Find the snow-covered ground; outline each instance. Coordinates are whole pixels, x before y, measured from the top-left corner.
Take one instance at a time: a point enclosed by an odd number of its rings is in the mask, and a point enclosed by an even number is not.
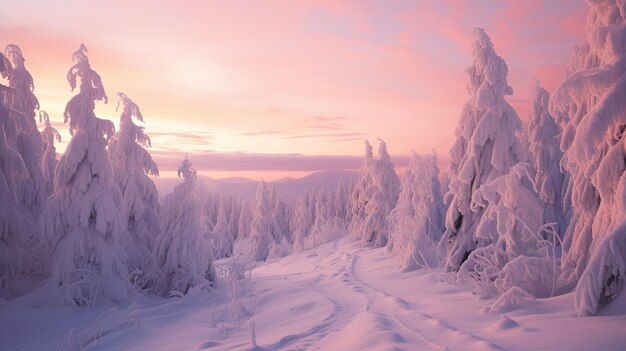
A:
[[[552,298],[523,302],[518,308],[504,313],[485,313],[494,300],[477,299],[466,285],[448,282],[448,276],[440,271],[401,272],[394,269],[385,249],[364,248],[344,238],[311,250],[259,265],[253,269],[250,282],[219,279],[217,288],[204,291],[198,289],[181,298],[165,299],[136,296],[134,303],[123,308],[55,308],[27,307],[43,297],[31,295],[13,300],[0,309],[0,350],[247,350],[254,349],[251,339],[256,338],[257,350],[621,350],[626,346],[626,295],[622,295],[597,316],[576,318],[572,293]],[[218,271],[230,265],[227,259],[216,263]]]

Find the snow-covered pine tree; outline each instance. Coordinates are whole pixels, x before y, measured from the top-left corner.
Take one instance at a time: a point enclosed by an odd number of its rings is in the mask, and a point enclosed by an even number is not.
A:
[[[16,116],[17,138],[15,148],[20,154],[28,171],[29,176],[21,185],[21,201],[30,211],[33,216],[33,223],[36,227],[35,219],[39,216],[44,201],[48,195],[45,191],[45,183],[41,167],[42,151],[42,137],[37,127],[35,110],[39,108],[39,103],[33,92],[34,88],[33,78],[24,65],[25,60],[19,46],[10,43],[5,49],[5,54],[12,64],[12,71],[9,77],[9,87],[13,88],[15,92],[12,101],[11,107]]]
[[[373,174],[372,176],[375,160],[373,154],[373,149],[368,140],[365,140],[365,157],[362,161],[358,178],[357,178],[350,194],[349,202],[351,222],[349,226],[349,232],[354,233],[354,231],[366,217],[366,205],[373,195]]]
[[[236,248],[235,255],[242,255],[247,258],[256,261],[264,261],[268,258],[271,246],[278,243],[274,238],[273,234],[276,230],[276,225],[274,217],[270,190],[264,181],[261,181],[257,187],[252,213],[252,219],[250,223],[250,233],[248,237],[238,242]]]
[[[184,178],[184,182],[175,186],[173,192],[163,197],[161,232],[155,243],[157,267],[154,290],[160,296],[174,296],[178,294],[186,294],[191,287],[209,284],[213,281],[211,249],[207,236],[208,230],[201,219],[202,209],[202,190],[197,182],[197,173],[187,156],[181,163],[177,173]]]
[[[387,223],[387,217],[395,207],[398,200],[400,189],[400,179],[396,172],[387,149],[386,143],[381,139],[379,139],[378,159],[375,164],[375,171],[374,173],[375,181],[378,185],[378,188],[382,195],[385,203],[385,221]],[[387,228],[378,233],[375,242],[380,246],[385,245],[388,239],[388,228]],[[385,226],[386,227],[388,226],[385,222]]]
[[[232,232],[231,224],[229,221],[230,216],[233,206],[232,202],[233,202],[232,198],[224,196],[220,196],[219,208],[216,223],[211,233],[211,244],[213,251],[213,256],[215,260],[222,258],[231,256],[233,252],[233,247],[236,233]]]
[[[280,243],[283,237],[285,236],[284,233],[289,230],[288,226],[283,228],[284,221],[288,218],[284,217],[287,213],[283,213],[284,208],[282,208],[281,204],[282,200],[278,198],[275,189],[272,187],[268,187],[269,197],[269,205],[271,209],[272,221],[271,233],[275,243]]]
[[[276,191],[273,191],[273,203],[274,211],[273,211],[277,228],[275,236],[277,244],[281,242],[284,237],[288,242],[292,242],[292,232],[290,224],[291,212],[292,206],[285,200],[277,195]]]
[[[222,198],[222,194],[214,192],[207,192],[204,194],[203,203],[204,212],[203,215],[205,224],[209,231],[213,231],[216,224]]]
[[[474,212],[485,209],[476,227],[475,234],[476,239],[489,244],[477,248],[471,252],[460,268],[459,275],[473,279],[475,292],[484,297],[506,292],[512,284],[537,297],[550,297],[556,274],[556,262],[554,256],[555,237],[544,240],[541,234],[545,204],[534,190],[530,166],[526,163],[518,163],[505,175],[497,178],[482,186],[473,193],[471,207]],[[540,269],[531,275],[523,274],[517,277],[509,276],[508,271],[512,267],[516,267],[514,271]]]
[[[561,142],[561,149],[565,152],[563,164],[570,173],[569,192],[572,205],[572,217],[564,238],[564,254],[562,262],[561,287],[565,292],[576,286],[575,305],[579,315],[594,314],[621,293],[626,276],[626,101],[626,2],[609,0],[605,1],[589,1],[589,11],[587,21],[587,41],[576,49],[565,79],[556,90],[551,100],[551,111],[553,115],[566,123]]]
[[[122,242],[128,253],[128,262],[130,271],[139,270],[144,271],[153,265],[152,258],[152,250],[154,241],[160,230],[160,208],[158,192],[155,185],[148,175],[159,176],[158,168],[146,148],[151,146],[150,139],[144,132],[144,128],[136,125],[133,120],[144,122],[142,114],[138,106],[123,93],[118,93],[118,108],[122,107],[120,118],[120,127],[109,143],[108,151],[115,181],[122,193],[122,204],[120,211],[125,222],[128,235],[123,235]]]
[[[397,267],[404,270],[408,270],[437,265],[436,244],[439,240],[443,232],[445,212],[439,179],[439,169],[437,165],[437,156],[434,152],[430,155],[419,155],[413,152],[407,169],[402,178],[399,200],[389,219],[391,229],[389,241],[387,247]]]
[[[511,167],[521,161],[526,161],[527,154],[514,132],[521,130],[521,122],[517,114],[505,100],[503,96],[512,94],[512,89],[507,83],[508,68],[503,59],[495,53],[492,42],[483,29],[477,28],[473,30],[473,64],[467,70],[469,77],[468,92],[470,96],[463,109],[456,132],[457,139],[450,151],[450,188],[447,196],[450,204],[447,210],[444,235],[441,242],[447,252],[446,270],[458,270],[460,266],[476,247],[484,246],[489,243],[478,239],[475,234],[476,228],[485,210],[479,207],[475,213],[470,207],[473,193],[483,185],[500,176],[507,174]]]
[[[564,233],[567,223],[563,208],[564,203],[562,193],[563,187],[566,181],[566,176],[561,170],[560,164],[563,154],[560,148],[561,128],[548,111],[549,93],[537,83],[533,94],[531,118],[525,129],[530,157],[530,163],[532,167],[534,176],[533,182],[535,190],[546,205],[544,212],[543,223],[557,223],[557,229],[559,233]]]
[[[344,232],[338,228],[336,219],[334,215],[333,203],[331,194],[325,189],[321,188],[316,192],[314,205],[315,209],[315,213],[314,222],[305,241],[305,248],[309,249],[328,242],[336,238]]]
[[[40,123],[44,123],[44,128],[42,132],[43,146],[43,150],[44,150],[41,162],[41,166],[46,187],[46,194],[52,194],[54,190],[54,172],[58,161],[57,158],[56,149],[54,145],[55,141],[61,142],[61,136],[57,130],[51,125],[48,114],[44,111],[40,109],[39,114]]]
[[[18,277],[21,268],[20,259],[20,247],[23,241],[22,235],[26,227],[26,219],[19,205],[18,194],[19,184],[28,177],[28,172],[19,153],[10,146],[6,138],[5,128],[9,119],[9,110],[4,104],[0,104],[0,301],[15,297],[20,294],[21,290]],[[6,78],[6,71],[11,67],[6,61],[0,52],[0,75]],[[0,93],[4,94],[7,87],[0,84]]]
[[[232,197],[231,205],[231,210],[229,211],[228,226],[228,231],[232,238],[233,242],[231,245],[231,250],[234,249],[234,242],[238,239],[239,225],[239,219],[241,214],[243,201],[236,197]]]
[[[400,182],[390,158],[384,141],[379,139],[378,159],[372,158],[371,146],[366,141],[366,157],[363,163],[360,176],[352,196],[353,202],[353,213],[350,231],[355,239],[364,244],[379,246],[384,246],[388,238],[388,216],[396,205],[400,188]]]
[[[113,174],[106,150],[106,144],[114,133],[114,125],[110,121],[97,118],[94,112],[95,101],[102,100],[106,103],[107,99],[100,77],[90,66],[87,55],[87,48],[82,44],[73,55],[74,64],[70,69],[67,77],[72,90],[77,86],[77,78],[80,78],[79,91],[68,103],[64,112],[65,122],[69,122],[72,138],[56,169],[54,183],[55,193],[46,201],[41,220],[41,232],[55,249],[52,267],[52,277],[47,287],[56,291],[55,297],[66,303],[76,305],[93,305],[101,296],[118,303],[127,300],[129,290],[125,250],[120,244],[120,236],[126,226],[120,214],[121,194],[113,178]]]
[[[252,211],[250,202],[247,200],[242,200],[241,205],[241,210],[239,215],[237,227],[238,227],[237,234],[237,238],[235,246],[236,248],[240,242],[246,239],[250,236],[250,224],[252,220]]]
[[[337,222],[343,226],[347,225],[348,215],[347,217],[348,209],[349,185],[343,177],[339,181],[337,187],[334,197],[333,201],[334,215],[337,220]]]
[[[293,252],[300,252],[306,249],[305,240],[309,234],[314,223],[315,218],[315,214],[314,210],[315,204],[313,193],[309,188],[296,200],[295,205],[294,214],[291,219],[293,219],[291,224],[293,240]]]

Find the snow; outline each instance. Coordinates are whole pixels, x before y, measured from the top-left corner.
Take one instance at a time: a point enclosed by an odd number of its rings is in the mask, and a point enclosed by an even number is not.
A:
[[[122,349],[127,350],[252,350],[251,333],[256,337],[257,350],[475,350],[621,350],[626,342],[623,326],[626,322],[626,299],[621,297],[599,316],[579,318],[573,314],[573,293],[536,300],[523,299],[515,310],[503,309],[486,313],[496,299],[477,299],[466,285],[449,282],[450,274],[439,269],[405,272],[397,271],[384,248],[365,248],[344,238],[301,253],[257,265],[250,271],[228,259],[216,261],[217,271],[234,273],[219,275],[215,288],[208,291],[193,290],[184,297],[168,299],[135,295],[132,302],[116,308],[100,307],[89,309],[68,307],[34,308],[28,305],[35,297],[31,295],[13,300],[0,309],[0,344],[3,350],[71,350],[70,344],[84,346],[84,350]],[[234,301],[253,314],[235,314]]]

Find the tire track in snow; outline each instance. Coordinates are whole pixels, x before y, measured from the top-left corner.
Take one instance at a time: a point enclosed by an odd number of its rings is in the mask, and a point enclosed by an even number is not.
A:
[[[332,312],[319,324],[303,332],[284,336],[277,342],[273,344],[258,347],[254,350],[277,350],[281,349],[296,350],[307,350],[323,339],[330,333],[337,332],[341,330],[349,324],[357,313],[355,306],[345,307],[350,304],[349,301],[339,301],[339,297],[333,297],[331,291],[336,292],[336,287],[328,288],[323,288],[321,283],[329,284],[333,284],[336,280],[332,274],[330,277],[324,274],[320,275],[307,283],[309,287],[324,297],[324,299],[332,304],[333,308]],[[331,259],[323,266],[317,265],[316,268],[322,271],[329,271],[326,269],[337,262],[342,262],[340,270],[344,271],[346,266],[342,259],[343,255],[335,259]],[[336,242],[332,247],[336,249],[337,246]],[[325,258],[333,257],[331,256]]]
[[[409,311],[411,304],[404,300],[393,296],[368,284],[358,277],[356,265],[359,254],[365,249],[361,249],[353,254],[342,252],[351,258],[349,268],[349,276],[352,278],[350,283],[356,287],[355,291],[359,293],[367,299],[366,312],[373,308],[371,307],[381,302],[395,310]],[[416,328],[412,328],[399,318],[398,313],[391,313],[393,319],[401,328],[406,330],[433,350],[446,351],[449,349],[444,345],[436,342],[427,337],[423,332]],[[368,296],[363,290],[368,290],[373,293]],[[383,315],[387,316],[387,312],[383,309]],[[373,297],[370,295],[379,295]],[[379,310],[377,313],[381,313]]]
[[[384,291],[373,286],[361,279],[358,275],[356,265],[360,253],[366,249],[361,249],[355,253],[350,269],[350,272],[356,285],[361,285],[361,290],[369,290],[375,295],[379,295],[379,300],[391,305],[394,310],[399,310],[403,311],[402,316],[418,315],[424,324],[443,330],[443,334],[457,340],[462,339],[467,339],[459,343],[466,349],[470,345],[476,346],[479,350],[501,351],[505,351],[505,349],[491,341],[485,339],[467,331],[462,330],[453,326],[444,320],[411,308],[411,304],[400,298],[391,295]],[[443,342],[437,342],[426,336],[424,331],[418,327],[412,326],[400,317],[398,313],[393,313],[394,319],[403,327],[413,332],[413,334],[435,349],[440,350],[450,350]],[[369,305],[373,304],[374,299],[368,298],[370,302]]]

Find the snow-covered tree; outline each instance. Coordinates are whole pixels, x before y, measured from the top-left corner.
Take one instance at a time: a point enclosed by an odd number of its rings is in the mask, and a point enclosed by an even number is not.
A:
[[[9,76],[9,85],[15,92],[11,104],[11,108],[15,113],[16,117],[17,137],[15,148],[20,154],[27,168],[29,176],[21,185],[20,197],[23,203],[30,211],[35,218],[39,216],[43,203],[48,194],[45,193],[45,183],[41,167],[42,151],[42,137],[37,128],[35,109],[39,109],[39,103],[33,92],[34,88],[33,78],[24,65],[25,60],[21,50],[17,45],[11,44],[5,47],[5,54],[12,64],[12,70]]]
[[[341,223],[345,224],[348,219],[348,209],[349,187],[349,183],[343,178],[341,178],[338,183],[337,187],[333,201],[334,206],[334,215],[337,220]]]
[[[250,225],[250,232],[249,237],[239,242],[237,254],[242,254],[256,261],[265,261],[269,255],[271,246],[277,242],[272,234],[276,231],[276,224],[274,218],[273,209],[271,198],[271,191],[263,180],[257,187],[255,199],[252,212],[252,219]]]
[[[374,159],[372,155],[372,148],[366,140],[366,156],[363,162],[360,175],[351,197],[353,214],[349,229],[355,239],[364,244],[379,246],[384,246],[388,238],[388,216],[395,206],[398,198],[400,187],[400,180],[396,173],[387,150],[385,142],[379,139],[378,159]]]
[[[350,194],[349,203],[350,211],[350,231],[358,223],[362,222],[366,216],[365,208],[369,200],[373,195],[372,190],[373,178],[372,174],[375,161],[373,154],[373,149],[368,140],[365,140],[365,157],[362,162],[358,178],[357,178]]]
[[[231,256],[233,252],[233,248],[236,237],[236,233],[235,228],[230,221],[234,205],[234,199],[222,195],[219,207],[216,223],[211,233],[211,247],[212,245],[214,259],[218,259]]]
[[[626,101],[626,2],[613,0],[600,1],[589,1],[586,42],[576,49],[565,79],[556,90],[551,100],[551,111],[553,115],[566,123],[561,142],[561,149],[565,152],[563,164],[571,176],[568,193],[571,197],[572,217],[564,238],[564,254],[562,263],[561,288],[566,291],[576,286],[575,305],[579,315],[594,314],[618,295],[622,290],[626,276]]]
[[[20,246],[23,241],[23,233],[26,227],[26,218],[20,209],[17,191],[20,183],[28,177],[28,172],[18,152],[9,145],[5,135],[5,128],[10,115],[7,107],[0,103],[0,301],[15,297],[20,293],[20,289],[18,277],[20,269]],[[3,68],[3,57],[0,52],[0,74],[5,75]],[[4,93],[6,87],[0,84],[0,93]],[[5,66],[5,69],[11,68]]]
[[[198,174],[187,157],[182,162],[178,170],[178,175],[184,177],[184,182],[176,186],[173,192],[164,197],[161,214],[162,218],[162,230],[155,243],[157,266],[154,291],[161,296],[172,296],[178,294],[186,294],[191,287],[209,284],[213,281],[211,249],[207,236],[208,230],[201,219],[202,209],[202,191],[196,181]]]
[[[65,122],[69,122],[72,138],[56,169],[54,183],[55,192],[46,202],[41,219],[42,233],[55,249],[52,267],[52,276],[48,286],[60,293],[57,297],[66,303],[77,305],[91,305],[102,297],[119,303],[127,299],[129,291],[125,249],[120,245],[120,235],[125,229],[125,223],[120,214],[121,194],[113,178],[113,174],[106,150],[106,144],[114,133],[114,125],[110,121],[97,118],[94,112],[95,101],[107,99],[100,77],[90,66],[87,55],[87,48],[82,44],[73,55],[74,65],[70,69],[67,76],[72,90],[77,86],[77,78],[80,78],[79,91],[67,104],[64,115]]]
[[[205,192],[203,200],[203,217],[205,224],[210,231],[213,231],[217,223],[219,213],[221,204],[223,197],[220,193],[214,192]]]
[[[527,138],[530,157],[530,163],[533,169],[534,176],[533,183],[536,191],[545,204],[543,223],[557,223],[557,232],[564,233],[566,226],[566,218],[563,208],[564,203],[562,193],[563,187],[566,181],[566,176],[561,170],[560,164],[563,154],[560,149],[561,128],[548,112],[549,94],[542,86],[538,85],[534,89],[531,118],[525,130]]]
[[[137,269],[145,270],[146,266],[150,266],[151,253],[154,241],[160,230],[160,220],[159,215],[160,209],[159,196],[155,185],[148,175],[159,176],[158,167],[145,148],[151,146],[149,137],[144,133],[144,128],[136,125],[133,120],[133,116],[137,121],[144,121],[139,107],[123,93],[118,93],[119,100],[118,107],[122,107],[119,130],[113,137],[109,143],[108,150],[115,181],[122,193],[122,204],[120,211],[125,222],[129,235],[125,235],[122,241],[129,256],[129,267],[131,271]]]
[[[231,209],[229,212],[228,225],[228,232],[231,233],[232,238],[233,242],[231,246],[231,250],[234,246],[234,242],[237,240],[239,231],[239,217],[240,219],[243,203],[243,202],[240,198],[233,197],[231,203],[232,204]]]
[[[344,223],[340,221],[336,218],[333,203],[334,195],[325,189],[321,189],[317,190],[314,201],[314,222],[308,234],[304,240],[304,248],[309,249],[331,241],[345,234],[345,230]]]
[[[512,94],[512,89],[507,83],[508,68],[503,59],[495,53],[492,42],[483,29],[476,28],[473,32],[473,64],[467,70],[469,77],[468,92],[470,96],[463,109],[456,133],[456,141],[450,151],[450,188],[447,197],[450,204],[446,215],[445,232],[441,242],[445,246],[447,253],[446,269],[457,270],[473,250],[490,243],[476,237],[476,228],[484,212],[484,208],[471,209],[471,199],[476,190],[498,177],[507,174],[511,166],[526,160],[526,152],[514,132],[521,131],[521,121],[511,106],[505,101],[504,96]]]
[[[552,236],[544,240],[543,215],[545,204],[534,190],[529,163],[519,163],[512,167],[509,173],[499,177],[477,189],[472,196],[471,210],[477,212],[480,207],[485,210],[476,228],[475,235],[476,239],[490,244],[479,247],[472,251],[462,265],[458,274],[462,277],[471,277],[476,292],[485,297],[495,294],[501,294],[514,287],[521,289],[537,297],[547,297],[554,293],[557,271],[555,256],[556,233],[551,229],[546,232]],[[515,277],[508,275],[525,269],[525,263],[529,271],[542,266],[541,272]],[[511,263],[515,268],[507,267]]]
[[[55,141],[61,142],[61,136],[57,130],[51,125],[48,114],[42,110],[39,113],[40,122],[45,124],[42,132],[43,146],[43,150],[44,150],[41,162],[41,166],[46,187],[46,193],[51,194],[54,189],[53,182],[54,184],[54,172],[58,161],[57,156],[56,149],[54,145]]]
[[[313,192],[308,188],[303,195],[299,197],[295,205],[294,214],[292,218],[293,221],[291,225],[293,232],[292,234],[293,238],[293,252],[300,252],[306,249],[305,244],[305,239],[309,234],[314,223],[315,219],[315,202]]]
[[[292,239],[292,232],[290,227],[291,207],[285,200],[279,197],[272,188],[272,203],[274,208],[273,212],[277,230],[276,228],[274,235],[276,242],[279,243],[281,242],[283,237],[289,243]]]
[[[420,155],[413,153],[409,162],[409,166],[402,178],[401,188],[398,202],[390,217],[390,237],[387,246],[398,268],[405,270],[417,269],[421,266],[432,266],[436,264],[436,244],[439,240],[443,232],[445,211],[441,191],[441,187],[438,177],[437,154],[427,155]]]
[[[241,204],[241,209],[238,220],[237,229],[237,243],[248,238],[250,235],[250,224],[252,220],[252,212],[251,205],[248,200],[243,200]],[[234,245],[237,246],[237,244]]]

